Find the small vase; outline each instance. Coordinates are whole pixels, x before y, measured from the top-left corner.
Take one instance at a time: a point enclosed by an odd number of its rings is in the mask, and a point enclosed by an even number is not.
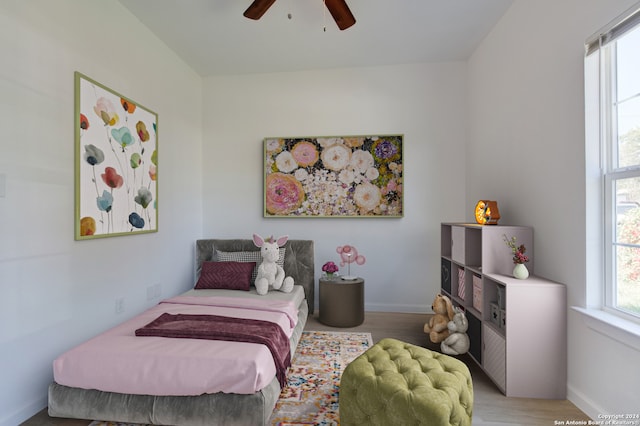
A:
[[[520,279],[524,279],[528,278],[529,274],[529,272],[527,268],[524,264],[516,264],[514,268],[513,273],[514,278]]]
[[[326,279],[329,280],[334,280],[335,277],[336,279],[335,273],[326,273]]]

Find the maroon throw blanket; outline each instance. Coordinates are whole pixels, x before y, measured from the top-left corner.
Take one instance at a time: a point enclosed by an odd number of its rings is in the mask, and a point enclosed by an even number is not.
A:
[[[290,342],[286,335],[279,325],[268,321],[251,319],[237,318],[213,315],[175,314],[164,313],[156,319],[145,326],[134,331],[136,336],[148,336],[232,341],[265,344],[271,352],[277,369],[276,375],[281,387],[286,386],[286,372],[291,363]]]

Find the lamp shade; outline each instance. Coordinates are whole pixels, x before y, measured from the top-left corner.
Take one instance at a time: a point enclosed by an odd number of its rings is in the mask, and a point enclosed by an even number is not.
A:
[[[485,200],[481,200],[476,203],[475,209],[475,218],[477,223],[484,225],[496,225],[500,217],[497,201]]]

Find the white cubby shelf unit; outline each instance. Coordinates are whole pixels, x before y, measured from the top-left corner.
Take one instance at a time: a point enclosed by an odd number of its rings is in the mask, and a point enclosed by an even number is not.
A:
[[[566,289],[564,285],[534,275],[533,242],[533,228],[524,226],[482,225],[462,223],[441,223],[441,293],[450,297],[454,305],[465,310],[469,325],[468,333],[471,343],[468,355],[478,364],[506,396],[554,399],[566,399]],[[509,239],[516,236],[516,245],[524,244],[530,260],[526,264],[531,276],[524,280],[513,278],[513,253],[504,240],[505,236]]]

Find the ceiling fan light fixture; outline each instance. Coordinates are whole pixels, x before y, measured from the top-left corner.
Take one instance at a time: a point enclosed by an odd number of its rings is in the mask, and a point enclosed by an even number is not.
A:
[[[339,29],[344,30],[354,25],[356,21],[345,0],[323,0],[324,4],[331,14]],[[254,0],[246,10],[243,15],[250,19],[256,20],[260,19],[273,4],[276,0]],[[290,13],[288,16],[291,19]]]

